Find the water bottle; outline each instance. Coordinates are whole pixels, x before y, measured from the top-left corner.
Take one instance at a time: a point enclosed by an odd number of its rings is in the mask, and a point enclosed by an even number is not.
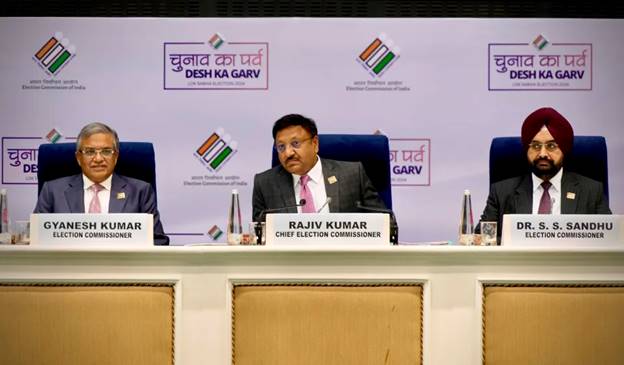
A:
[[[474,242],[474,227],[472,210],[471,205],[471,195],[469,190],[465,190],[463,197],[462,209],[461,213],[459,229],[459,243],[462,245],[472,245]]]
[[[227,240],[228,244],[235,245],[240,244],[243,232],[242,223],[241,213],[239,201],[239,194],[237,189],[233,189],[232,193],[230,210],[229,212],[227,226]]]
[[[9,217],[8,212],[7,193],[7,189],[0,189],[0,216],[1,214],[0,223],[0,233],[9,233]]]
[[[9,223],[10,225],[8,210],[7,193],[7,189],[0,189],[0,243],[11,243],[11,237],[9,227]]]

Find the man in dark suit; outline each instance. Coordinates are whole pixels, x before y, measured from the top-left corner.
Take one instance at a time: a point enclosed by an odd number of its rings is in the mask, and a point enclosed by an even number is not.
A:
[[[283,213],[310,212],[359,212],[355,202],[360,201],[363,206],[385,209],[386,208],[365,172],[361,163],[340,161],[318,158],[319,140],[316,124],[313,120],[297,114],[290,114],[279,119],[274,125],[272,132],[278,154],[280,165],[256,175],[254,179],[253,196],[253,221],[263,221],[265,210],[285,209],[278,211]],[[297,207],[298,203],[305,200],[305,204]]]
[[[612,214],[604,195],[602,183],[563,169],[564,159],[572,150],[574,137],[573,130],[569,122],[553,108],[545,107],[535,111],[526,118],[522,127],[521,138],[532,173],[508,179],[492,184],[485,208],[480,221],[498,221],[499,242],[502,229],[502,219],[504,214]]]
[[[132,178],[115,174],[114,169],[118,159],[119,151],[119,140],[116,131],[104,124],[95,122],[87,125],[80,132],[77,141],[76,159],[82,170],[82,174],[64,177],[46,182],[42,188],[33,213],[148,213],[153,215],[154,229],[154,245],[169,245],[169,238],[165,235],[156,204],[154,191],[149,183]]]

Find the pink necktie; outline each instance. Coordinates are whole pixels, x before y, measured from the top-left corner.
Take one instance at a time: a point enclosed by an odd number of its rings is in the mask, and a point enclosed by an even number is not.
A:
[[[98,183],[94,184],[89,188],[93,193],[94,194],[90,203],[88,213],[101,213],[101,207],[99,199],[98,194],[104,188]]]
[[[552,210],[552,204],[550,196],[548,190],[551,186],[552,185],[549,181],[545,181],[541,183],[541,185],[544,191],[542,197],[541,197],[539,206],[538,210],[538,214],[551,214]]]
[[[303,213],[315,213],[316,211],[311,191],[310,190],[307,185],[309,179],[309,175],[303,175],[300,179],[300,198],[306,201],[305,205],[303,205],[302,210]]]

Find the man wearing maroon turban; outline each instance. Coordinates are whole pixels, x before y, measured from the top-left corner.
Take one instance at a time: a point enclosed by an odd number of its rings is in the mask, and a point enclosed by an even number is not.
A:
[[[573,148],[574,132],[569,122],[553,108],[545,107],[532,112],[524,121],[521,131],[521,140],[531,168],[531,174],[515,177],[492,184],[485,208],[480,221],[498,221],[499,242],[502,225],[503,214],[611,214],[601,183],[573,172],[567,171],[563,168],[565,156],[570,154]]]

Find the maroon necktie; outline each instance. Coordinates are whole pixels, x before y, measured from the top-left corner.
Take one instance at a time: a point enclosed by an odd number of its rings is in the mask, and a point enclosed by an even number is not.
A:
[[[538,210],[538,214],[551,214],[552,210],[552,205],[551,198],[548,191],[552,185],[549,181],[545,181],[541,183],[541,185],[544,191],[543,192],[540,202]]]

